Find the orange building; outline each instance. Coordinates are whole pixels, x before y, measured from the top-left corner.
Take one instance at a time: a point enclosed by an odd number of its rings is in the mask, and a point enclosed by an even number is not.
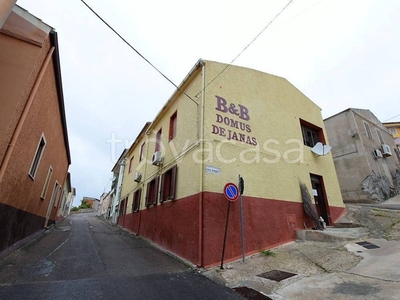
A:
[[[49,26],[15,4],[10,12],[2,13],[3,6],[0,6],[0,159],[0,251],[48,226],[55,221],[58,208],[60,206],[69,166],[71,162],[66,123],[57,37],[57,33]]]

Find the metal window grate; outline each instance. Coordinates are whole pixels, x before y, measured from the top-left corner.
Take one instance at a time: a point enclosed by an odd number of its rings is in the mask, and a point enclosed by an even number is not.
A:
[[[273,280],[279,282],[283,280],[294,276],[298,274],[277,270],[273,270],[271,271],[267,272],[257,275],[257,276],[271,280]]]

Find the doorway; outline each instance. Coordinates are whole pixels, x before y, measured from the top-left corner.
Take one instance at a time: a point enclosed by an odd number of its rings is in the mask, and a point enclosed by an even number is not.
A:
[[[52,195],[50,199],[46,215],[45,223],[44,224],[44,228],[47,228],[50,218],[54,202],[54,201],[58,194],[59,186],[58,182],[56,180],[53,190]]]
[[[323,180],[322,176],[311,174],[310,175],[311,182],[312,184],[313,194],[317,211],[318,215],[322,217],[326,223],[326,225],[330,225],[330,223],[328,211],[329,205],[328,205],[324,187]]]

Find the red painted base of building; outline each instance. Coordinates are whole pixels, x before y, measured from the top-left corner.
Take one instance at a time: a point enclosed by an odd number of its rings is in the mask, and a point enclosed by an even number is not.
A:
[[[1,203],[0,204],[0,252],[6,249],[14,244],[19,241],[37,232],[43,228],[46,219],[44,217],[38,216],[14,207]],[[49,220],[48,225],[54,224],[54,220]]]
[[[118,219],[118,224],[174,253],[179,256],[201,267],[210,267],[220,263],[227,212],[228,202],[222,193],[205,192],[173,201],[169,201],[157,206],[153,206],[136,213],[124,215]],[[296,229],[304,229],[304,224],[309,228],[313,227],[312,220],[304,213],[302,203],[250,197],[243,196],[243,201],[246,253],[248,255],[292,241],[296,239]],[[239,201],[231,202],[225,257],[226,262],[241,257],[241,239]],[[333,224],[346,210],[342,207],[329,207],[330,223]],[[203,203],[200,202],[203,195]]]

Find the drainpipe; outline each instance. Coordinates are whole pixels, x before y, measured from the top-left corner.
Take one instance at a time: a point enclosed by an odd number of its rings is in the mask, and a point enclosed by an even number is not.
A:
[[[4,157],[3,161],[0,167],[0,184],[3,179],[4,174],[11,157],[12,152],[20,134],[21,130],[34,99],[38,89],[48,65],[54,51],[56,47],[52,46],[47,55],[39,72],[30,94],[21,115],[19,119],[15,130],[12,136]]]
[[[145,148],[146,153],[144,159],[143,157],[144,163],[143,178],[146,178],[147,176],[147,166],[148,162],[147,159],[149,152],[148,138],[145,139],[145,144],[146,150]],[[143,197],[144,193],[148,191],[145,191],[145,188],[144,179],[142,185],[142,190],[140,199],[139,210],[139,217],[138,224],[137,235],[140,235],[141,220],[142,210],[140,206],[142,197]],[[150,135],[150,132],[146,132],[147,135]],[[144,196],[147,197],[147,195]],[[140,156],[140,153],[139,154]]]
[[[204,213],[204,171],[203,173],[204,167],[204,118],[205,96],[205,65],[203,61],[201,61],[202,71],[202,95],[200,109],[200,149],[201,153],[200,176],[200,183],[199,190],[200,188],[199,201],[199,229],[198,254],[199,252],[198,266],[200,267],[204,266],[204,252],[203,254],[204,246],[204,233],[203,229]]]

